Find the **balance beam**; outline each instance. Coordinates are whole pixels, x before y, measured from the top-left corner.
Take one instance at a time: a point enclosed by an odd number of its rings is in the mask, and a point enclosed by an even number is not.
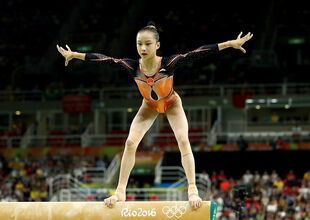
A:
[[[187,201],[160,201],[152,202],[154,201],[146,202],[118,202],[115,207],[111,208],[106,207],[103,202],[0,202],[0,219],[3,220],[81,220],[122,220],[126,219],[149,220],[149,219],[156,220],[174,219],[187,220],[215,220],[216,218],[217,205],[213,202],[207,201],[202,202],[202,206],[196,210],[192,210]]]

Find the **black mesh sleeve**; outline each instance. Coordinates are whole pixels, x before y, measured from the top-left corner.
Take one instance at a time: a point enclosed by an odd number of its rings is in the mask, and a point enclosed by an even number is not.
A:
[[[118,66],[132,74],[134,71],[137,64],[137,61],[132,59],[125,58],[123,59],[119,59],[107,56],[103,54],[97,53],[86,53],[85,58],[86,61],[95,61]]]
[[[167,67],[172,68],[170,69],[175,69],[182,64],[186,63],[187,62],[191,62],[191,61],[203,58],[209,55],[219,51],[218,44],[211,44],[209,45],[205,45],[198,48],[187,53],[183,54],[178,54],[168,57],[167,63]]]

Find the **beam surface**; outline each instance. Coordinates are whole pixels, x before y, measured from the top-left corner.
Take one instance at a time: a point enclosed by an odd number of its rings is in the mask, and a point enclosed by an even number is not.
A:
[[[187,201],[157,201],[155,202],[152,201],[148,202],[118,202],[114,208],[107,208],[103,202],[0,202],[0,219],[7,220],[80,220],[78,219],[87,220],[122,220],[126,219],[149,220],[149,219],[156,220],[180,219],[181,220],[215,220],[217,208],[216,202],[204,201],[199,209],[195,210],[191,209]]]

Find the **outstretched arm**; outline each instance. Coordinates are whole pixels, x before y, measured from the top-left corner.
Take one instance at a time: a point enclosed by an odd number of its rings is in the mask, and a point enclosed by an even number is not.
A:
[[[253,36],[254,35],[249,32],[248,34],[241,38],[242,32],[238,35],[237,39],[224,42],[223,43],[206,45],[200,47],[195,50],[189,52],[184,54],[180,54],[174,55],[168,58],[168,67],[175,69],[181,64],[192,60],[199,59],[218,51],[231,47],[238,49],[245,53],[246,52],[244,48],[242,46],[246,41],[250,40]]]
[[[64,48],[63,48],[57,45],[56,46],[58,50],[62,55],[63,57],[64,55],[65,61],[65,66],[67,66],[70,60],[74,59],[74,58],[76,59],[85,60],[85,55],[86,55],[85,53],[81,53],[72,51],[71,50],[68,45],[66,45],[67,49],[66,51]]]
[[[250,40],[253,36],[250,32],[246,35],[243,37],[241,37],[242,33],[241,31],[240,33],[237,38],[238,39],[228,41],[221,43],[218,44],[219,51],[230,47],[241,50],[244,53],[246,53],[246,51],[242,46],[246,41]]]
[[[115,64],[130,72],[134,71],[134,66],[136,62],[135,60],[127,59],[118,59],[111,57],[109,57],[103,54],[95,53],[82,53],[71,51],[71,50],[67,44],[66,46],[67,50],[57,45],[58,46],[56,46],[58,50],[62,55],[65,59],[65,66],[67,66],[70,60],[75,59],[85,60],[92,61],[98,61],[105,62],[111,64]]]

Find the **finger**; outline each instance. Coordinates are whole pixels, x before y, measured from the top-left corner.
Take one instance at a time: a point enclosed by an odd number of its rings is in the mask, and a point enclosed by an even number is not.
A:
[[[246,50],[242,47],[240,47],[240,50],[244,53],[246,53]]]
[[[247,41],[251,35],[250,31],[246,36]]]
[[[61,50],[59,46],[58,45],[56,46],[58,51],[61,53]]]
[[[59,54],[60,52],[62,56],[63,55],[64,57],[63,50],[62,52],[61,48],[57,48],[59,52]]]
[[[66,47],[68,50],[68,51],[72,51],[71,50],[67,44]]]
[[[249,33],[242,37],[241,39],[242,39],[246,40],[248,38],[250,31]]]
[[[253,34],[250,33],[246,35],[246,36],[242,38],[244,41],[243,43],[251,39],[253,35]]]
[[[237,38],[237,39],[241,39],[240,38],[242,34],[242,31],[241,31]]]
[[[247,40],[250,40],[253,36],[253,34],[251,34],[248,38]]]

